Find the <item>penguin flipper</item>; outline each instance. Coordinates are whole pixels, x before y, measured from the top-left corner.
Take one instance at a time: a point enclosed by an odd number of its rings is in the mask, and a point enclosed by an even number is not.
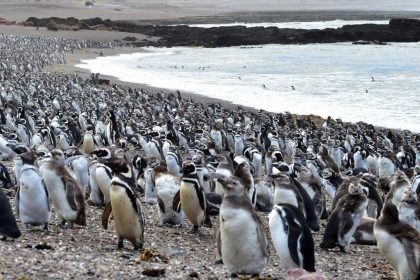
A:
[[[419,274],[420,270],[420,268],[417,262],[418,262],[418,257],[416,260],[416,255],[418,255],[418,251],[417,253],[416,251],[418,244],[412,244],[417,241],[418,243],[419,239],[418,238],[411,240],[404,237],[400,239],[403,246],[409,268]]]
[[[111,202],[108,202],[105,207],[102,216],[102,225],[105,230],[109,229],[108,228],[109,219],[112,212],[112,207]]]
[[[264,229],[260,221],[258,220],[256,220],[257,227],[256,228],[258,239],[260,246],[261,249],[264,256],[267,257],[269,256],[268,248],[268,244],[266,238],[265,239]]]
[[[20,185],[18,185],[17,187],[16,194],[16,198],[15,196],[16,202],[16,212],[18,216],[19,214],[19,209],[20,193]]]
[[[47,188],[46,187],[44,180],[42,178],[42,182],[43,188],[46,194],[46,201],[48,209],[48,211],[51,211],[51,209],[49,197],[49,193]]]
[[[352,215],[350,212],[346,211],[341,211],[339,214],[339,224],[338,235],[341,239],[345,237],[344,236],[353,226],[353,222]]]
[[[65,188],[67,200],[72,210],[77,211],[78,209],[77,204],[75,200],[75,192],[74,187],[71,183],[67,183],[67,185],[64,181],[65,185]]]
[[[299,244],[298,244],[301,234],[302,236],[302,231],[298,225],[294,223],[289,223],[288,240],[288,242],[289,252],[292,259],[297,265],[297,266],[301,266],[301,265],[298,252],[298,248]]]
[[[221,243],[221,239],[220,228],[217,232],[216,239],[217,251],[220,258],[222,258]]]
[[[173,205],[172,207],[173,211],[175,211],[179,213],[180,213],[181,209],[180,192],[180,190],[178,190],[174,197],[173,201]]]

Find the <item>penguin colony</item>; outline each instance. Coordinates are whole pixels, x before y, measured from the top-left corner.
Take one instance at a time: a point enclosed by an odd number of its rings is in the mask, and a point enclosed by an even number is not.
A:
[[[420,209],[419,205],[420,179],[420,135],[405,130],[399,132],[376,128],[363,122],[352,124],[330,118],[319,128],[309,118],[284,114],[274,114],[263,111],[250,112],[240,107],[232,110],[215,103],[205,104],[182,98],[179,92],[165,96],[123,86],[100,87],[94,79],[85,80],[76,75],[45,74],[39,71],[48,64],[65,63],[63,53],[82,48],[112,48],[116,43],[38,38],[0,35],[1,53],[7,57],[0,62],[0,157],[3,162],[0,166],[0,235],[4,238],[18,238],[32,227],[40,227],[47,232],[50,226],[75,227],[86,226],[86,207],[103,207],[102,224],[105,230],[113,222],[119,249],[129,242],[135,250],[142,250],[148,237],[147,223],[176,226],[180,232],[184,232],[183,223],[191,224],[190,234],[199,235],[203,227],[213,227],[215,219],[219,220],[215,245],[220,261],[231,275],[261,275],[269,258],[279,258],[284,272],[298,268],[310,272],[316,272],[315,246],[328,250],[336,247],[343,252],[351,252],[352,243],[376,246],[394,269],[398,279],[418,279],[420,272]],[[160,215],[153,220],[146,220],[142,210],[146,205],[155,205]],[[16,217],[2,188],[15,190]],[[320,230],[321,219],[326,221],[320,244],[314,242],[313,233]],[[60,221],[59,225],[49,224],[53,212]],[[277,256],[269,256],[267,247],[273,244]],[[22,234],[15,220],[24,225]],[[262,220],[268,220],[268,229],[263,226]],[[6,164],[14,168],[8,171]]]

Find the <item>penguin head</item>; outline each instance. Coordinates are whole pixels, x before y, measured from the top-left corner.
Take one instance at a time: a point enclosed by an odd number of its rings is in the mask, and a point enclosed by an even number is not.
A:
[[[381,217],[382,221],[387,223],[388,224],[394,224],[399,222],[399,213],[397,207],[393,203],[389,202],[390,203],[386,203],[381,212]]]
[[[29,150],[29,149],[25,144],[16,142],[17,141],[9,141],[7,145],[6,143],[6,146],[13,150],[16,154],[20,155],[28,152]]]
[[[116,174],[124,173],[128,173],[130,170],[130,169],[127,163],[122,159],[114,159],[116,160],[109,161],[104,164],[110,168],[111,168],[112,172]]]
[[[245,190],[244,185],[243,187],[241,180],[237,177],[233,176],[231,177],[221,176],[216,180],[223,186],[224,192],[225,190],[226,195],[233,194],[243,194]]]
[[[110,159],[111,157],[111,151],[107,148],[97,148],[96,150],[91,153],[94,155],[96,155],[96,157],[106,159]]]
[[[64,162],[65,158],[64,152],[59,149],[53,149],[51,152],[51,159],[56,161],[60,161]]]
[[[196,172],[196,167],[194,163],[190,161],[189,162],[185,162],[183,165],[182,170],[181,168],[181,173],[184,175],[195,174]]]
[[[349,184],[348,191],[350,195],[357,195],[364,194],[365,192],[365,191],[362,186],[362,185],[357,182],[353,182]]]
[[[409,187],[408,187],[404,189],[403,194],[401,200],[402,202],[406,202],[411,204],[416,203],[417,199],[416,197],[416,193]]]

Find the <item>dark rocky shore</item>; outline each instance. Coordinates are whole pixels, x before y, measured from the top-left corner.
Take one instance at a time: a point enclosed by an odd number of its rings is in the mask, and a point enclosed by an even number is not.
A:
[[[370,42],[374,43],[395,42],[420,42],[420,20],[396,18],[390,20],[389,24],[380,25],[375,24],[346,25],[341,28],[335,29],[328,28],[323,30],[287,29],[280,29],[276,27],[253,27],[237,26],[206,28],[192,27],[185,25],[170,26],[166,25],[147,25],[133,21],[113,21],[108,19],[94,18],[80,20],[72,17],[66,18],[53,17],[40,19],[35,17],[30,17],[24,24],[30,26],[46,27],[53,30],[78,30],[82,29],[99,30],[108,30],[133,33],[137,33],[160,38],[158,41],[145,39],[139,42],[134,38],[126,38],[128,42],[132,39],[132,44],[139,47],[146,46],[168,47],[183,46],[224,47],[246,45],[275,44],[297,44],[351,42]]]

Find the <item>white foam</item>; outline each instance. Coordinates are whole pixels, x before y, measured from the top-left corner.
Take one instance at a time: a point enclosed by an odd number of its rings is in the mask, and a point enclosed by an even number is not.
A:
[[[239,22],[220,24],[189,24],[188,26],[192,27],[211,28],[218,27],[239,26],[237,25],[248,27],[275,27],[280,28],[303,29],[323,29],[330,28],[335,29],[343,27],[345,25],[371,24],[388,24],[390,20],[344,20],[336,19],[338,20],[322,21],[294,22],[271,22],[253,23]]]
[[[420,132],[418,117],[420,110],[420,89],[418,51],[420,43],[403,43],[384,46],[370,45],[329,44],[291,45],[269,45],[256,47],[206,48],[145,48],[143,53],[128,54],[85,60],[77,67],[86,68],[93,72],[116,77],[124,81],[150,85],[151,86],[191,92],[232,102],[238,104],[275,112],[289,111],[300,114],[315,114],[324,117],[330,116],[352,122],[363,121],[385,127],[404,129]],[[372,83],[371,76],[376,80]]]

